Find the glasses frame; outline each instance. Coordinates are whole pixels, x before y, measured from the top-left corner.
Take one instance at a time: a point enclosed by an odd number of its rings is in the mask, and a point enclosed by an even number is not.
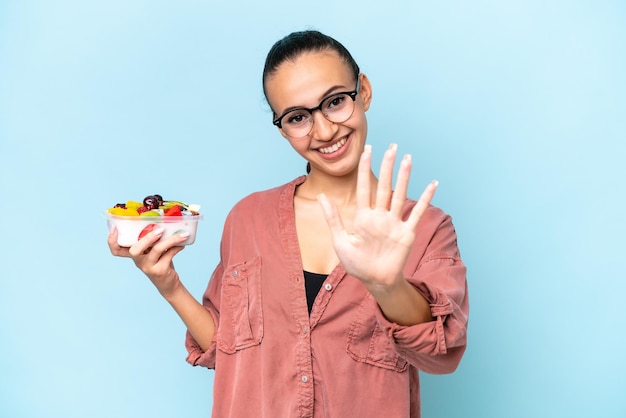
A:
[[[351,91],[347,91],[334,93],[324,98],[317,107],[311,108],[301,107],[297,107],[289,110],[285,112],[280,116],[274,119],[272,123],[280,129],[282,129],[282,119],[288,114],[295,111],[299,110],[308,112],[312,116],[314,111],[319,110],[326,119],[333,123],[341,123],[346,121],[334,122],[329,120],[322,110],[322,105],[329,99],[335,96],[340,95],[348,95],[354,103],[356,101],[356,97],[360,86],[360,77],[357,76],[357,80],[355,89]],[[295,138],[299,138],[307,136],[311,131],[313,126],[313,122],[311,122],[311,130],[306,134],[300,137],[293,137]],[[348,120],[352,115],[354,111],[351,114],[346,120]]]

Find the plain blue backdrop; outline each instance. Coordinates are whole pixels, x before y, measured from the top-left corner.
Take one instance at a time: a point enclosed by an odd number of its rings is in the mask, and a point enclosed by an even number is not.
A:
[[[373,84],[374,102],[368,114],[376,167],[384,149],[393,141],[416,160],[410,191],[415,198],[434,177],[441,182],[434,203],[453,216],[468,273],[471,309],[468,349],[458,371],[448,376],[422,375],[423,417],[626,417],[624,234],[626,134],[626,3],[622,1],[427,1],[263,2],[73,0],[39,1],[0,0],[0,155],[2,262],[0,290],[0,416],[10,418],[156,417],[210,416],[213,372],[185,364],[184,325],[130,261],[109,255],[103,210],[116,202],[155,194],[201,204],[205,215],[196,243],[177,256],[176,265],[189,289],[199,298],[217,261],[221,225],[231,205],[250,192],[276,186],[304,173],[305,164],[271,124],[260,82],[264,56],[274,41],[294,30],[314,27],[337,38],[349,48]]]

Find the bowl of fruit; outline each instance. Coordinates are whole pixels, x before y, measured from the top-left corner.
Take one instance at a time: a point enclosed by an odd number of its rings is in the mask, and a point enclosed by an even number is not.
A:
[[[188,232],[190,237],[179,245],[192,245],[195,240],[198,222],[203,218],[199,211],[201,206],[195,204],[188,204],[178,201],[165,201],[160,194],[146,196],[142,202],[130,200],[125,203],[118,203],[106,211],[107,224],[110,232],[115,226],[118,232],[117,243],[123,247],[130,247],[149,232],[160,226],[164,229],[162,238],[167,238],[173,235]]]

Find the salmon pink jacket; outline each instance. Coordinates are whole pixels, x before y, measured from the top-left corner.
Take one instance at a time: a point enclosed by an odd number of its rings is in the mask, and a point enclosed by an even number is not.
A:
[[[347,274],[341,265],[337,265],[324,282],[309,315],[294,215],[294,195],[296,187],[306,179],[302,176],[280,187],[252,194],[237,203],[227,217],[221,242],[219,263],[212,275],[202,301],[217,325],[217,331],[210,348],[204,353],[188,332],[186,339],[189,363],[215,369],[213,392],[213,416],[242,418],[313,417],[399,417],[420,418],[419,371],[436,374],[449,373],[456,369],[465,351],[469,309],[465,266],[460,257],[455,230],[450,217],[433,205],[427,209],[416,228],[416,240],[404,269],[404,275],[429,302],[434,321],[411,326],[403,326],[387,321],[374,299],[358,279]],[[416,202],[407,198],[404,210],[405,218]]]

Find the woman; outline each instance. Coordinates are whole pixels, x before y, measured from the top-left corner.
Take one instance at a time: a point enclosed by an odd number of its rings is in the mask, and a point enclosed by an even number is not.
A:
[[[398,148],[393,144],[384,154],[378,180],[371,170],[371,147],[366,145],[367,125],[365,114],[372,100],[372,86],[346,49],[339,42],[314,30],[291,34],[276,43],[268,54],[263,75],[263,88],[280,133],[308,163],[308,174],[280,187],[250,195],[236,204],[226,219],[221,245],[221,258],[200,304],[184,287],[171,263],[186,235],[160,240],[161,231],[155,230],[129,249],[117,246],[115,230],[110,234],[108,243],[114,255],[131,257],[181,317],[188,328],[187,344],[189,363],[215,369],[213,415],[222,417],[420,417],[418,369],[430,373],[449,373],[456,369],[465,349],[468,308],[465,268],[459,254],[451,218],[430,204],[437,184],[429,183],[418,202],[406,198],[411,162],[410,156],[402,157],[394,190],[391,178]]]

